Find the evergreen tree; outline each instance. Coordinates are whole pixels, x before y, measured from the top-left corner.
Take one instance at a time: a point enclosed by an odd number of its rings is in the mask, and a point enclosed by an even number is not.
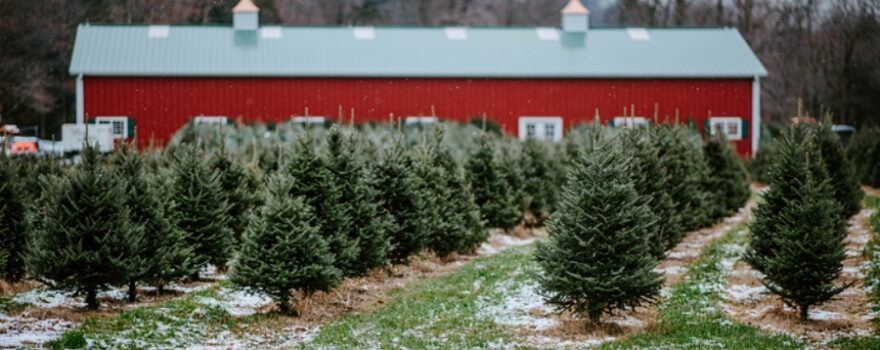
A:
[[[748,179],[748,175],[740,159],[723,134],[708,139],[703,148],[704,158],[709,169],[709,175],[707,179],[707,187],[711,192],[714,202],[722,204],[714,206],[715,210],[710,217],[720,218],[735,212],[747,202],[751,194]]]
[[[186,232],[180,228],[179,223],[181,218],[177,208],[177,204],[175,200],[174,177],[170,169],[156,167],[152,164],[158,159],[147,158],[148,167],[147,177],[149,188],[157,198],[160,205],[161,215],[167,222],[168,226],[160,226],[163,230],[157,233],[160,238],[164,259],[160,269],[153,275],[147,277],[146,281],[156,286],[158,294],[162,294],[166,284],[197,271],[193,259],[193,248],[188,245]]]
[[[359,255],[358,241],[350,239],[348,233],[352,224],[347,207],[343,205],[344,199],[340,185],[335,183],[326,163],[315,151],[315,139],[308,133],[297,140],[291,153],[291,157],[284,166],[285,173],[291,177],[292,181],[290,192],[291,197],[303,197],[307,205],[312,208],[318,219],[322,236],[327,241],[334,259],[334,263],[337,268],[344,272],[356,264],[356,260]]]
[[[652,236],[649,240],[649,247],[653,255],[658,258],[664,257],[666,252],[680,242],[683,234],[681,222],[681,218],[669,191],[669,183],[674,180],[669,177],[658,156],[659,151],[651,140],[654,134],[649,128],[628,128],[623,131],[621,138],[625,155],[632,157],[632,162],[630,172],[633,178],[633,184],[636,191],[642,198],[644,204],[648,205],[655,216]]]
[[[333,126],[327,137],[327,145],[326,162],[332,182],[338,186],[341,196],[334,198],[341,201],[334,206],[338,211],[336,215],[349,216],[343,220],[349,225],[337,227],[358,245],[358,256],[347,266],[342,266],[343,272],[347,275],[363,275],[370,269],[385,265],[387,261],[387,253],[390,247],[386,234],[386,229],[388,217],[380,214],[376,191],[372,186],[370,175],[356,155],[360,142],[355,133],[345,133],[339,126]]]
[[[708,169],[702,157],[700,146],[690,140],[685,127],[675,124],[661,124],[653,129],[656,135],[651,139],[655,142],[661,164],[671,180],[668,183],[668,190],[681,219],[682,227],[685,231],[693,230],[711,224],[710,206],[715,204],[710,201],[705,182],[708,176]]]
[[[862,183],[877,187],[880,179],[875,180],[871,177],[874,168],[880,161],[880,152],[874,152],[880,142],[880,129],[875,126],[860,130],[853,136],[849,140],[847,146],[847,154],[851,162],[854,166],[854,170],[858,179]]]
[[[553,160],[546,145],[540,141],[532,139],[523,141],[520,161],[524,182],[523,191],[526,195],[528,204],[527,209],[537,218],[541,220],[547,216],[552,211],[557,200],[558,194],[556,190],[558,185],[555,182],[555,177]]]
[[[424,248],[427,237],[424,228],[424,219],[422,215],[424,208],[424,202],[420,195],[413,170],[413,161],[410,155],[406,151],[401,134],[395,134],[390,144],[386,149],[384,157],[375,170],[377,178],[376,185],[378,192],[378,201],[383,204],[379,211],[390,218],[387,229],[387,234],[391,247],[388,253],[388,257],[392,263],[405,263],[410,256],[418,253]]]
[[[776,152],[776,141],[772,139],[765,141],[763,138],[753,160],[751,160],[748,165],[748,170],[752,180],[762,183],[769,183],[770,171],[773,165]]]
[[[2,261],[2,278],[9,282],[18,282],[25,276],[24,256],[27,251],[27,230],[25,216],[27,208],[22,195],[22,185],[16,172],[18,166],[2,152],[0,152],[0,257]],[[31,173],[28,177],[35,177]]]
[[[141,245],[140,238],[143,234],[143,227],[132,222],[124,202],[125,197],[124,188],[115,174],[100,163],[98,152],[95,148],[87,145],[83,150],[81,163],[69,176],[50,176],[42,178],[43,194],[37,201],[31,221],[33,228],[31,246],[26,259],[29,273],[53,288],[85,291],[87,307],[94,310],[98,308],[97,291],[109,285],[126,283],[132,264],[130,259],[138,257],[133,253]]]
[[[302,197],[290,197],[292,180],[288,175],[278,174],[269,179],[266,205],[256,211],[252,223],[247,229],[239,256],[235,263],[231,280],[236,285],[268,294],[278,301],[282,312],[287,313],[290,308],[290,298],[292,290],[299,290],[309,294],[315,291],[326,291],[335,286],[341,278],[341,271],[334,266],[333,256],[328,243],[321,234],[318,225],[317,218],[311,208]]]
[[[784,135],[779,145],[776,163],[771,172],[770,188],[765,195],[765,201],[756,210],[750,244],[744,259],[756,269],[765,274],[764,283],[770,291],[780,296],[785,303],[799,309],[801,318],[806,321],[809,308],[828,300],[849,286],[835,286],[834,282],[839,276],[845,256],[843,241],[846,235],[846,224],[841,214],[841,207],[835,200],[823,163],[820,150],[813,139],[815,135],[807,125],[793,125]]]
[[[544,273],[537,279],[547,302],[563,310],[587,317],[598,323],[602,314],[652,301],[659,292],[662,284],[662,277],[651,270],[659,263],[651,254],[648,242],[655,219],[649,207],[636,191],[629,168],[630,163],[618,148],[594,135],[588,143],[587,148],[571,165],[557,210],[548,221],[549,239],[538,246],[534,257]]]
[[[208,264],[213,264],[219,269],[224,269],[232,254],[234,239],[229,223],[230,219],[228,212],[229,206],[222,191],[218,173],[209,167],[200,157],[199,152],[193,145],[183,145],[176,153],[174,169],[174,199],[177,205],[176,211],[179,215],[178,227],[185,232],[187,244],[193,249],[192,268],[199,269]],[[198,270],[191,273],[194,279],[198,279]]]
[[[473,192],[475,201],[480,210],[481,219],[491,227],[507,229],[513,228],[521,221],[522,215],[520,206],[517,202],[516,193],[510,188],[501,165],[496,155],[493,139],[487,133],[482,133],[477,139],[478,150],[468,159],[466,166],[466,176],[470,187]]]
[[[219,175],[219,180],[221,189],[226,201],[229,205],[229,224],[236,242],[240,241],[245,228],[248,224],[249,213],[255,205],[255,195],[257,191],[256,181],[250,173],[239,163],[233,160],[226,151],[225,143],[223,144],[218,152],[213,153],[210,162],[210,167],[216,171]]]
[[[861,201],[864,194],[855,173],[854,165],[850,161],[843,146],[838,136],[831,128],[830,123],[824,123],[817,126],[815,141],[818,145],[825,169],[829,176],[835,199],[840,203],[842,210],[842,215],[846,218],[853,216],[861,210]]]

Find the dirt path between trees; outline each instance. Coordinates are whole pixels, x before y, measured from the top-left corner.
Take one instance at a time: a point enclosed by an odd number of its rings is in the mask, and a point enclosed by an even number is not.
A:
[[[594,346],[621,338],[655,329],[658,313],[656,305],[635,308],[604,319],[603,324],[598,326],[567,313],[557,314],[552,307],[541,302],[533,301],[529,312],[536,321],[529,325],[517,327],[515,333],[527,345],[541,347],[567,347]],[[750,201],[736,215],[726,218],[714,226],[687,233],[679,244],[667,253],[666,258],[660,262],[655,271],[662,274],[666,280],[661,291],[661,299],[670,296],[670,287],[682,280],[686,273],[689,265],[700,256],[703,248],[720,238],[740,224],[749,220],[754,202]],[[537,289],[528,294],[538,299]],[[532,285],[528,288],[537,288],[537,285]]]
[[[872,334],[873,329],[871,321],[877,315],[869,310],[871,302],[863,284],[865,276],[859,267],[865,259],[863,251],[870,238],[868,220],[873,211],[865,208],[849,221],[848,235],[844,241],[847,257],[843,264],[842,276],[837,281],[838,285],[853,282],[855,283],[830,301],[810,309],[808,322],[800,322],[797,311],[784,305],[780,299],[768,291],[761,283],[762,274],[742,261],[737,262],[733,271],[728,277],[728,291],[726,297],[726,311],[733,319],[749,325],[774,332],[784,333],[807,340],[818,345],[823,345],[839,336],[864,336]]]

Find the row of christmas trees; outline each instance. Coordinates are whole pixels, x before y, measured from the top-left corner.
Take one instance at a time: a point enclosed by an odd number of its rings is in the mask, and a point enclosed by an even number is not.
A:
[[[471,252],[487,237],[487,227],[511,228],[521,221],[524,211],[532,210],[541,218],[553,208],[559,163],[549,145],[533,141],[522,143],[470,127],[450,127],[454,134],[470,133],[474,147],[461,162],[440,128],[417,131],[418,141],[399,129],[388,132],[382,145],[373,141],[374,135],[341,126],[326,129],[300,129],[291,142],[237,153],[195,142],[178,143],[163,152],[152,150],[139,152],[126,147],[106,158],[88,147],[75,167],[38,159],[0,159],[0,194],[4,199],[0,208],[0,256],[6,280],[14,282],[29,276],[53,287],[84,292],[89,308],[98,307],[97,291],[108,286],[128,286],[130,300],[135,300],[140,282],[159,287],[183,277],[198,278],[198,271],[209,264],[222,268],[233,262],[233,282],[275,295],[286,309],[290,289],[321,290],[334,286],[342,277],[361,275],[373,268],[406,261],[411,256],[427,249],[441,256]],[[264,154],[272,153],[273,164],[266,164]]]
[[[737,155],[724,138],[712,138],[704,143],[685,127],[665,124],[654,127],[626,129],[611,133],[597,128],[586,130],[577,144],[569,150],[568,174],[557,209],[550,217],[547,226],[550,238],[538,247],[535,258],[543,270],[538,280],[548,302],[562,310],[588,317],[597,323],[603,314],[655,300],[663,281],[661,276],[653,270],[669,249],[680,242],[685,231],[707,226],[740,209],[750,196],[747,174]]]

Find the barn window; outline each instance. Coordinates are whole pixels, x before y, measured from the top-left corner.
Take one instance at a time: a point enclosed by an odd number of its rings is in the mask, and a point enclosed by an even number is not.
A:
[[[409,116],[404,119],[404,125],[420,125],[433,124],[437,122],[437,118],[432,116]]]
[[[111,134],[113,139],[127,139],[130,137],[129,132],[129,118],[122,116],[114,116],[110,117],[95,117],[95,123],[99,125],[110,125]]]
[[[646,117],[636,116],[629,117],[625,116],[619,116],[613,118],[613,127],[625,127],[646,126],[650,123]]]
[[[222,124],[224,125],[228,123],[228,118],[225,116],[196,116],[192,121],[196,124]]]
[[[547,116],[548,117],[529,116],[519,117],[519,134],[521,140],[532,139],[555,141],[560,141],[562,138],[562,133],[563,121],[561,117]]]
[[[743,120],[739,117],[710,117],[708,124],[709,129],[708,130],[711,135],[717,135],[720,133],[725,135],[727,139],[735,141],[743,139]]]
[[[326,118],[322,116],[293,116],[291,118],[291,122],[297,124],[325,124]]]

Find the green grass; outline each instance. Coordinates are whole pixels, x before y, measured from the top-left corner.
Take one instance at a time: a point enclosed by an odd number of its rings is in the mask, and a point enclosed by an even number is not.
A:
[[[389,294],[386,306],[365,315],[354,315],[346,316],[324,327],[311,343],[302,345],[302,348],[408,348],[412,349],[441,348],[461,349],[466,348],[485,348],[509,343],[512,338],[491,320],[478,316],[481,303],[496,302],[502,297],[494,287],[496,283],[512,278],[523,279],[527,278],[520,268],[531,263],[531,249],[527,247],[509,250],[492,257],[480,259],[447,276],[420,282],[402,289],[396,289]]]

